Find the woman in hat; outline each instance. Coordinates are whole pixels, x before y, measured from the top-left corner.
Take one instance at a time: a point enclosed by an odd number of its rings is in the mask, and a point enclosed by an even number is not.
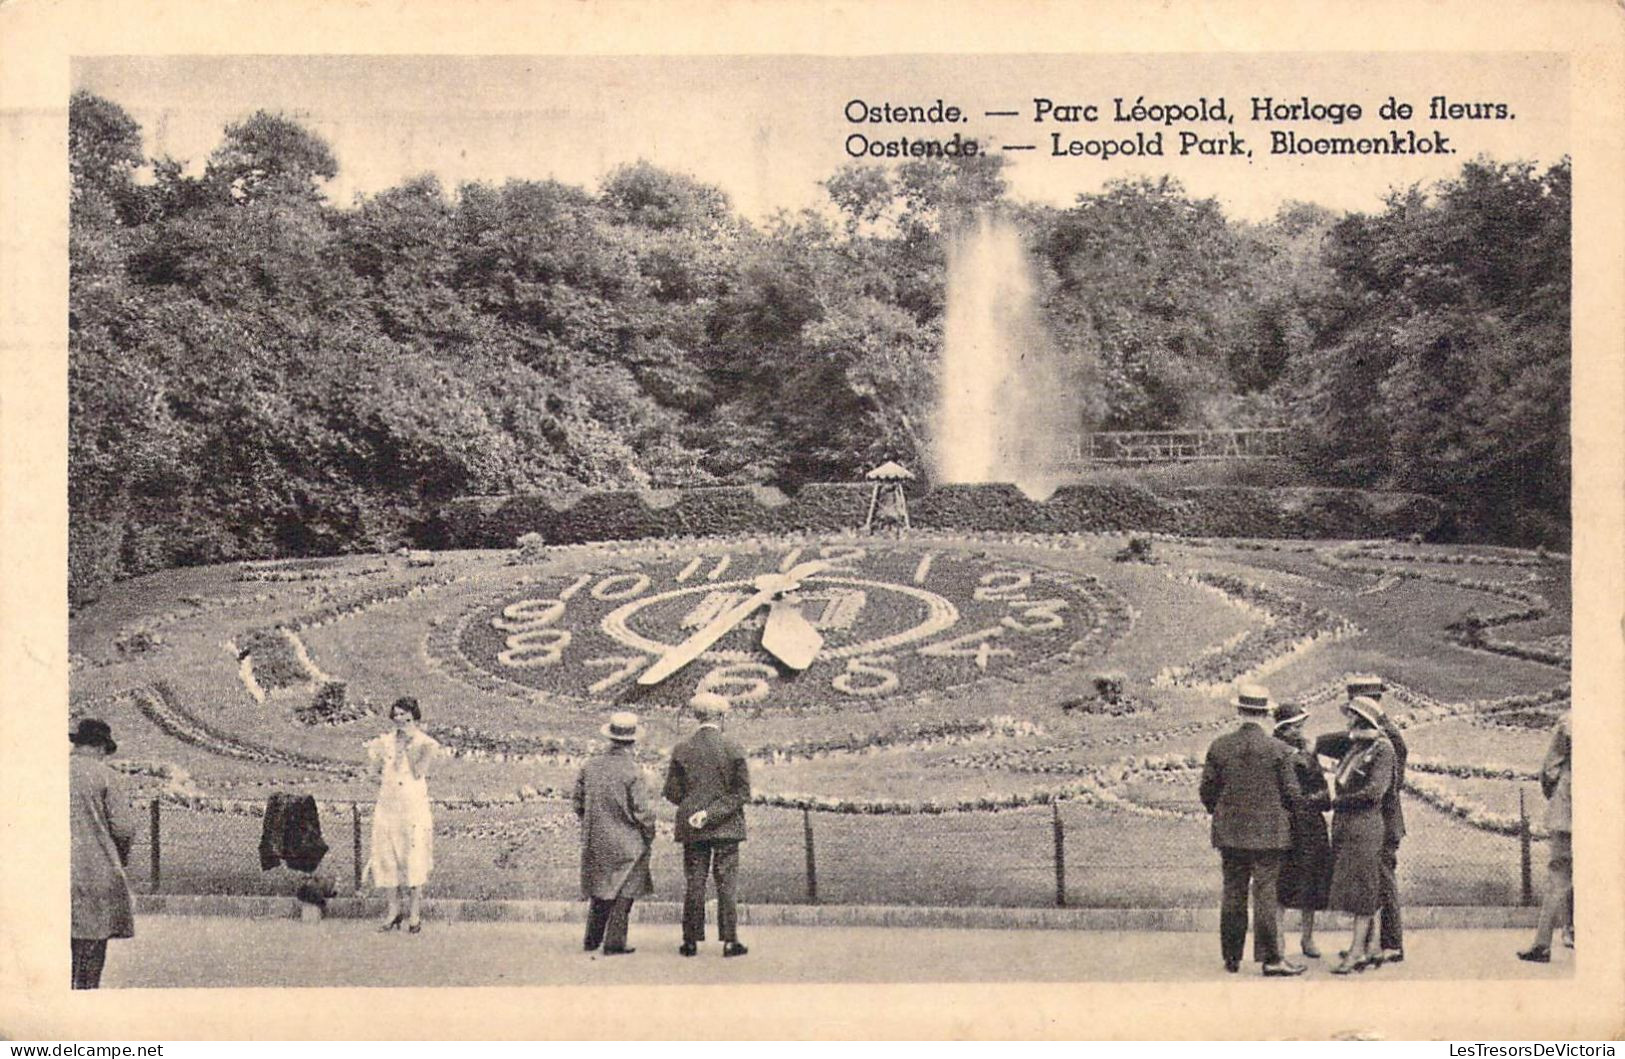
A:
[[[428,769],[440,745],[418,728],[422,712],[415,698],[402,697],[393,704],[389,715],[394,729],[367,743],[368,760],[380,775],[380,789],[374,812],[371,855],[367,869],[375,886],[389,890],[387,911],[380,930],[397,930],[405,919],[409,933],[421,932],[420,904],[421,890],[433,868],[433,822],[427,784]],[[409,912],[401,911],[401,890],[409,891]]]
[[[72,989],[98,989],[109,939],[134,937],[132,899],[125,868],[136,827],[120,775],[105,763],[117,749],[109,725],[99,720],[85,719],[70,736],[70,824]]]
[[[1278,881],[1278,899],[1282,909],[1298,909],[1301,914],[1300,948],[1304,956],[1317,959],[1320,955],[1313,936],[1316,912],[1327,909],[1333,862],[1324,812],[1331,808],[1330,793],[1318,759],[1305,739],[1303,725],[1310,713],[1300,705],[1283,703],[1274,710],[1274,736],[1292,748],[1291,762],[1303,798],[1292,814],[1292,847],[1282,865]]]
[[[1380,707],[1368,698],[1357,697],[1344,704],[1343,711],[1348,721],[1348,747],[1337,766],[1333,786],[1331,842],[1334,864],[1329,897],[1330,907],[1353,915],[1353,931],[1350,947],[1333,973],[1346,974],[1380,964],[1380,954],[1372,927],[1381,901],[1381,860],[1385,829],[1382,808],[1384,795],[1394,780],[1396,769],[1394,751],[1380,728]]]
[[[636,714],[617,711],[600,730],[610,743],[605,751],[588,759],[578,775],[574,791],[574,809],[581,822],[581,883],[583,895],[590,903],[584,943],[585,952],[601,949],[606,956],[633,953],[626,943],[630,912],[635,899],[653,892],[650,864],[651,847],[655,833],[655,819],[645,778],[634,756],[636,742],[642,733]]]

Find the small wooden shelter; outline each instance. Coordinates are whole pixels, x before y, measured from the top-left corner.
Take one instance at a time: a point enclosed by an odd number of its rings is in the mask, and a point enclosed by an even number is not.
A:
[[[873,533],[877,512],[883,523],[889,523],[900,530],[909,528],[909,519],[903,482],[913,480],[914,476],[908,469],[893,461],[888,461],[867,472],[865,476],[874,486],[864,528],[864,533]]]

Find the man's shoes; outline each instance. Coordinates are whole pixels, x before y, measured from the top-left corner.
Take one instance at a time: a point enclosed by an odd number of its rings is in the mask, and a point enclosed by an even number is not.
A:
[[[1240,960],[1230,960],[1226,959],[1224,964],[1226,972],[1234,974],[1239,972],[1240,964]]]
[[[1575,935],[1573,926],[1569,926],[1562,929],[1562,941],[1565,947],[1572,949],[1575,947]]]
[[[1322,955],[1320,950],[1311,942],[1300,945],[1301,953],[1307,958],[1314,959],[1319,959]]]
[[[1404,953],[1402,949],[1383,949],[1380,955],[1381,962],[1385,964],[1395,964],[1404,962]]]
[[[1552,958],[1548,947],[1537,945],[1517,953],[1519,959],[1527,962],[1540,963],[1549,963]]]
[[[583,942],[583,950],[587,952],[592,952],[597,951],[600,943]]]
[[[736,941],[724,943],[723,957],[737,957],[746,955],[749,951],[746,946]]]
[[[698,944],[694,942],[689,942],[685,941],[680,946],[678,951],[682,957],[693,957],[697,955],[698,951]]]
[[[608,956],[612,956],[632,954],[636,951],[635,947],[628,947],[624,948],[614,949],[604,948],[603,955]]]
[[[1302,975],[1306,970],[1305,965],[1294,963],[1284,960],[1271,963],[1267,963],[1263,966],[1262,974],[1267,977],[1284,977]]]

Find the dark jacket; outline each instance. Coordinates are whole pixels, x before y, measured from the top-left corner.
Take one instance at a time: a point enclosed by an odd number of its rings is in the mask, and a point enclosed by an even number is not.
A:
[[[1292,847],[1292,813],[1302,801],[1289,747],[1267,733],[1255,722],[1245,721],[1240,728],[1215,740],[1208,750],[1200,786],[1202,804],[1212,816],[1212,845],[1217,848],[1260,850],[1286,850]]]
[[[318,807],[313,796],[277,793],[270,796],[265,810],[259,851],[262,870],[268,870],[284,862],[291,869],[303,872],[314,872],[329,849],[322,836]]]
[[[676,842],[685,843],[704,841],[743,841],[746,836],[744,806],[751,796],[748,764],[741,748],[714,726],[704,726],[673,749],[663,791],[666,800],[678,806],[675,829]],[[688,824],[689,816],[701,810],[708,812],[705,826],[697,831]]]
[[[1381,719],[1381,730],[1392,748],[1394,763],[1394,773],[1387,787],[1382,805],[1386,844],[1397,846],[1406,833],[1401,797],[1403,788],[1408,749],[1399,729],[1385,714]],[[1340,761],[1349,750],[1350,738],[1345,730],[1318,736],[1315,742],[1315,754]]]

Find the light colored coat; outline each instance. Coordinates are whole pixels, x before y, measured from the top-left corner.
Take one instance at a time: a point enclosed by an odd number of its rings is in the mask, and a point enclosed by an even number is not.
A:
[[[76,939],[98,940],[133,937],[132,898],[123,862],[134,836],[135,822],[120,775],[104,762],[80,753],[70,754],[71,936]]]
[[[1572,743],[1570,714],[1565,713],[1557,722],[1541,771],[1542,787],[1548,798],[1545,822],[1548,831],[1570,832],[1572,828],[1571,763]]]
[[[654,891],[648,863],[656,825],[648,787],[629,744],[614,744],[607,750],[587,760],[577,777],[573,800],[576,814],[581,818],[581,888],[584,897],[605,900],[642,897]]]

